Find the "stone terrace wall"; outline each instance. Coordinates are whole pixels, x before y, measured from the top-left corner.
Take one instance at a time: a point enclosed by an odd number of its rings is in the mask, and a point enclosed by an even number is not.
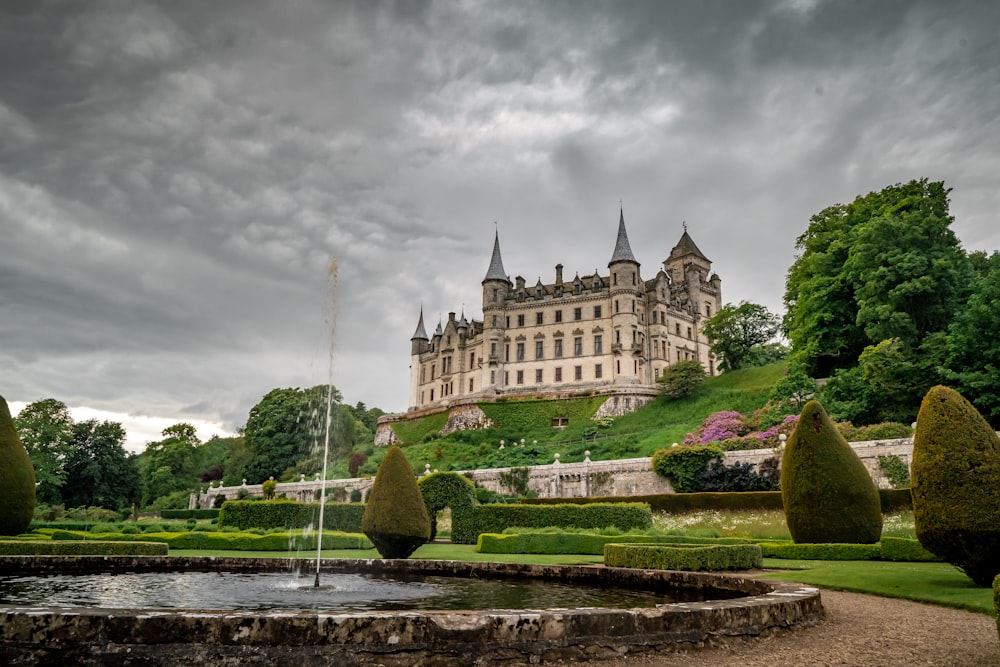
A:
[[[582,497],[591,495],[614,496],[647,495],[674,492],[669,481],[653,473],[650,457],[607,461],[590,461],[588,456],[584,462],[560,463],[557,456],[553,464],[530,466],[528,487],[538,493],[539,497]],[[879,488],[892,488],[878,464],[878,456],[897,456],[909,466],[912,461],[912,438],[851,443]],[[211,508],[216,496],[223,495],[228,499],[236,499],[244,489],[246,494],[257,497],[262,496],[262,485],[245,485],[230,487],[209,487],[205,493],[191,497],[191,507]],[[276,493],[295,500],[312,501],[322,485],[319,480],[306,481],[303,476],[298,482],[278,483]],[[499,493],[509,492],[500,485],[500,475],[511,468],[496,468],[459,472],[466,475],[480,486]],[[766,458],[780,455],[780,451],[772,449],[727,451],[723,461],[730,466],[737,461],[758,464]],[[326,481],[326,488],[341,487],[348,493],[356,489],[366,495],[373,482],[373,478],[352,478]],[[431,472],[430,465],[426,463],[423,475]]]

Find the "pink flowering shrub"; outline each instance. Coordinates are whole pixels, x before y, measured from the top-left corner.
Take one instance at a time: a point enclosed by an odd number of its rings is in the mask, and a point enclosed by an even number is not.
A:
[[[682,443],[686,445],[704,444],[721,441],[737,437],[746,432],[747,428],[743,417],[740,413],[733,411],[722,411],[713,414],[706,418],[702,424],[694,431],[688,434]]]

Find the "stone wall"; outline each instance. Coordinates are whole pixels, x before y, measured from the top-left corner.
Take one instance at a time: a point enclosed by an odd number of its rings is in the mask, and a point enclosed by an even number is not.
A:
[[[583,462],[561,463],[556,453],[554,463],[529,467],[528,489],[535,490],[541,498],[563,497],[651,495],[674,492],[669,481],[653,473],[650,457],[604,461],[590,461],[588,455]],[[892,488],[879,466],[878,457],[896,455],[908,466],[912,463],[912,439],[906,438],[851,443],[879,488]],[[262,495],[261,485],[244,485],[236,487],[210,487],[202,494],[191,497],[191,507],[212,508],[216,496],[223,495],[228,499],[236,499],[242,492],[258,498]],[[278,484],[276,493],[292,499],[310,501],[316,498],[321,484],[319,480],[306,481],[303,476],[298,482]],[[510,493],[500,482],[500,476],[511,468],[495,468],[459,472],[466,475],[478,485],[498,493]],[[762,449],[725,452],[724,461],[728,466],[738,461],[758,464],[766,458],[782,455],[779,449]],[[373,482],[373,478],[352,478],[327,481],[326,488],[343,488],[347,494],[356,489],[365,495]],[[430,464],[425,464],[424,474],[431,474]]]

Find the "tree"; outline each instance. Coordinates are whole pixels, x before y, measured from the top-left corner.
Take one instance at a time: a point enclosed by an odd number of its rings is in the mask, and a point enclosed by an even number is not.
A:
[[[63,499],[67,507],[98,506],[110,509],[120,509],[128,507],[140,500],[141,488],[139,473],[134,458],[127,455],[123,445],[126,435],[121,423],[93,419],[74,424],[70,444],[70,451],[66,461],[66,482],[63,488]]]
[[[62,502],[61,489],[65,481],[65,472],[64,465],[69,450],[73,421],[68,407],[53,397],[27,404],[14,421],[18,434],[31,459],[35,471],[36,483],[36,496],[38,501],[54,505]]]
[[[250,458],[244,470],[245,477],[252,483],[259,483],[272,476],[278,479],[284,471],[292,467],[300,460],[308,457],[313,447],[321,444],[325,423],[328,386],[320,385],[304,390],[297,388],[275,389],[269,392],[251,409],[244,432]],[[341,397],[336,388],[331,387],[333,403],[340,403]],[[336,446],[336,440],[332,438],[332,445]]]
[[[17,535],[27,530],[33,516],[35,503],[35,481],[33,467],[27,452],[17,434],[6,400],[0,395],[0,482],[3,492],[3,501],[0,505],[0,535]]]
[[[362,530],[375,546],[383,558],[407,558],[431,537],[431,525],[425,504],[411,466],[400,448],[392,444],[381,463],[370,491],[362,520]]]
[[[666,367],[658,380],[660,387],[659,392],[660,396],[667,400],[673,400],[697,394],[704,385],[707,375],[701,363],[695,360],[682,360],[670,366]]]
[[[179,491],[197,487],[200,482],[197,475],[202,469],[198,448],[201,443],[197,436],[195,427],[187,423],[177,423],[162,430],[163,440],[152,442],[147,445],[143,467],[143,477],[145,485],[144,505],[148,505],[157,498]]]
[[[721,359],[720,369],[724,371],[736,370],[745,367],[753,356],[754,349],[768,343],[779,331],[779,318],[761,305],[743,301],[739,305],[727,304],[714,315],[703,323],[702,332],[709,340],[711,352]]]

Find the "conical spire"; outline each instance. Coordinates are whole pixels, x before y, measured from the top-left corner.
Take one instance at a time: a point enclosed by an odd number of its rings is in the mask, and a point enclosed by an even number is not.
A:
[[[494,280],[500,280],[505,282],[509,282],[507,275],[503,267],[499,244],[498,231],[496,231],[495,241],[489,268],[483,282]]]
[[[424,327],[423,314],[422,306],[421,306],[419,319],[418,324],[416,330],[414,334],[411,338],[411,340],[429,340],[429,338]]]
[[[623,214],[623,209],[620,209],[620,218],[616,243],[613,255],[608,266],[617,262],[627,261],[638,264],[638,262],[632,253],[626,231]]]
[[[692,255],[707,262],[711,261],[702,253],[688,233],[687,228],[685,223],[682,236],[675,247],[671,251],[668,260],[672,260],[687,256]]]

